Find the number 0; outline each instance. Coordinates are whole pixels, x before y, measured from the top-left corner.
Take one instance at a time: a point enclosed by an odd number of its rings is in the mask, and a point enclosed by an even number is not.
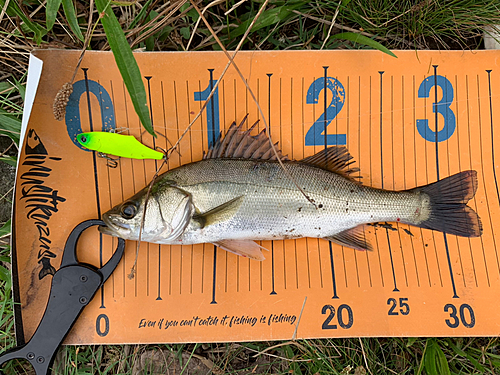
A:
[[[97,317],[96,322],[96,331],[99,336],[104,337],[109,333],[109,319],[106,314],[101,314]],[[101,321],[104,321],[104,330],[101,329],[102,324],[103,322]]]
[[[69,98],[66,110],[65,120],[68,134],[72,142],[80,149],[86,151],[91,151],[80,145],[76,138],[78,134],[82,133],[80,110],[80,104],[81,96],[86,93],[87,87],[88,85],[89,94],[93,94],[99,103],[101,116],[101,127],[100,131],[107,132],[111,131],[115,129],[115,121],[113,104],[109,94],[98,82],[91,80],[81,80],[73,83],[73,91]],[[97,131],[96,127],[93,131]]]

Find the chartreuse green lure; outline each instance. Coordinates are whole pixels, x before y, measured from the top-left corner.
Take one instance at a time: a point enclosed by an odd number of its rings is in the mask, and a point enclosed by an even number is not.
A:
[[[160,160],[164,158],[164,153],[152,149],[142,144],[133,136],[107,132],[88,132],[86,133],[77,134],[77,140],[83,147],[105,154],[129,158],[136,159],[153,159]]]

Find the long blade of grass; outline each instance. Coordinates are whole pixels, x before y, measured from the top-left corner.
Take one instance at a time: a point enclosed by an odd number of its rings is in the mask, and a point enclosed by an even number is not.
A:
[[[50,31],[53,27],[57,14],[58,11],[60,7],[61,3],[62,0],[47,0],[46,11],[46,25],[47,31]]]
[[[11,219],[8,220],[8,221],[4,223],[4,224],[0,229],[0,238],[1,238],[5,236],[10,234],[11,232]]]
[[[73,32],[82,42],[84,41],[84,37],[82,33],[77,19],[75,7],[72,0],[62,0],[63,9],[67,20],[70,27]]]
[[[4,162],[11,166],[16,167],[17,165],[17,157],[11,156],[2,156],[4,157],[0,157],[0,161]]]
[[[18,147],[19,145],[20,134],[21,124],[21,120],[4,112],[5,113],[0,112],[0,135],[5,135],[11,138],[15,142]]]
[[[252,30],[254,32],[258,30],[278,23],[285,20],[295,13],[292,11],[304,4],[305,3],[299,2],[292,5],[286,5],[267,10],[266,9],[253,25]],[[253,18],[251,18],[241,24],[235,29],[230,32],[231,37],[234,38],[238,36],[243,35],[253,21]]]
[[[147,104],[147,98],[143,81],[140,71],[129,44],[119,23],[107,0],[96,0],[95,3],[98,10],[102,16],[101,20],[118,68],[121,74],[137,114],[143,126],[151,135],[156,136],[152,127]]]
[[[10,1],[7,8],[6,12],[9,16],[14,17],[19,17],[23,22],[25,27],[35,34],[35,40],[37,44],[40,44],[42,40],[41,40],[43,36],[47,33],[47,30],[40,26],[36,23],[31,21],[31,19],[25,15],[23,11],[20,8],[16,1]],[[3,9],[5,5],[6,0],[0,0],[0,8]]]
[[[148,0],[142,7],[138,14],[137,14],[128,28],[130,30],[134,29],[139,23],[140,22],[144,19],[146,15],[150,5],[153,0]]]
[[[450,347],[456,354],[468,359],[478,371],[483,372],[485,372],[485,367],[480,364],[478,360],[464,351],[454,344],[454,342],[450,339],[447,340],[447,341]]]
[[[355,43],[362,44],[378,50],[387,54],[393,57],[398,58],[395,54],[378,42],[366,36],[357,33],[349,32],[346,32],[333,35],[332,38],[337,39],[342,39],[351,41]]]

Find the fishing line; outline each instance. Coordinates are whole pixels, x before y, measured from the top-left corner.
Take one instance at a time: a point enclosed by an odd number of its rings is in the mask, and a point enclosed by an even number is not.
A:
[[[233,64],[233,65],[239,74],[241,78],[246,85],[249,90],[251,91],[243,76],[239,70],[234,60],[236,55],[240,49],[245,39],[246,39],[254,24],[263,11],[269,0],[266,0],[259,10],[254,19],[247,29],[240,42],[234,52],[233,56],[231,57],[213,30],[204,16],[194,2],[192,5],[197,11],[200,16],[203,20],[210,32],[221,48],[225,53],[226,57],[228,57],[229,61],[223,71],[198,113],[185,130],[181,136],[174,145],[171,151],[175,150],[178,146],[180,142],[193,125],[198,118],[199,118],[217,89],[219,84],[226,73],[230,65]],[[255,99],[257,106],[259,106],[258,102]],[[264,121],[266,127],[267,129],[267,123]]]
[[[204,16],[195,3],[191,3],[197,11],[212,35],[219,45],[229,60],[229,62],[224,72],[227,70],[228,66],[232,63],[255,103],[262,117],[265,127],[267,130],[266,135],[267,135],[274,154],[281,167],[297,188],[302,194],[316,209],[318,208],[314,201],[308,196],[302,188],[298,185],[296,181],[290,173],[285,167],[277,151],[271,138],[269,127],[264,114],[257,99],[245,78],[234,61],[234,58],[237,52],[241,47],[252,27],[267,5],[269,0],[266,0],[262,5],[240,41],[232,58],[217,36]],[[211,95],[215,92],[215,86],[211,93]],[[207,99],[204,106],[208,103],[209,99]],[[199,114],[199,116],[204,108],[203,107]],[[217,82],[217,85],[220,81],[220,78]],[[183,135],[187,132],[188,128]]]
[[[163,160],[161,164],[157,169],[148,187],[147,193],[145,198],[143,214],[142,214],[140,227],[139,230],[139,235],[137,243],[135,259],[130,271],[128,275],[128,279],[133,279],[135,276],[138,257],[142,236],[147,208],[151,190],[153,185],[155,181],[158,176],[159,172],[167,162],[167,155],[165,151],[165,156],[162,160]],[[165,150],[161,149],[162,148],[156,147],[163,151]]]

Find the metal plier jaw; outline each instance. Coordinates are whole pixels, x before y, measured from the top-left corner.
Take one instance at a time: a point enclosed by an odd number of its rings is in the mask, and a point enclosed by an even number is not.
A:
[[[100,269],[93,266],[78,262],[76,252],[77,241],[84,230],[94,225],[106,225],[102,220],[89,220],[81,223],[75,227],[67,239],[60,267],[53,277],[49,300],[43,317],[36,331],[27,344],[9,350],[0,356],[0,374],[2,374],[1,366],[7,361],[15,359],[26,359],[31,363],[37,375],[48,374],[53,362],[59,346],[69,332],[84,308],[91,300],[97,291],[109,277],[118,264],[124,252],[125,242],[122,238],[118,238],[118,245],[111,259]]]

